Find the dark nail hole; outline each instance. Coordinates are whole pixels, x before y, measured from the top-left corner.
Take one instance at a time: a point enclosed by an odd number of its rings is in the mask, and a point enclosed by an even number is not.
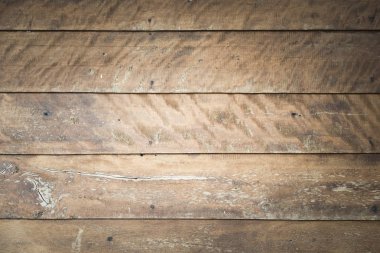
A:
[[[44,112],[43,113],[44,116],[49,116],[50,114],[50,112],[48,111],[46,111]]]
[[[145,156],[143,155],[145,154],[140,154],[141,157]]]
[[[152,203],[150,206],[151,209],[155,209],[155,207]]]
[[[373,147],[375,146],[373,141],[372,140],[371,136],[369,139],[368,137],[368,141],[372,148]]]
[[[153,87],[154,83],[154,81],[152,79],[150,82],[151,89]]]
[[[121,121],[121,119],[118,119],[118,121]]]
[[[101,54],[104,56],[106,56],[106,53],[104,52]]]
[[[378,212],[378,208],[377,205],[373,205],[371,208],[371,210],[373,213],[377,213]]]
[[[149,145],[152,145],[153,143],[153,141],[151,140],[149,140]]]
[[[152,19],[150,18],[149,17],[148,22],[151,23]]]
[[[110,236],[108,238],[107,236],[107,241],[111,242],[113,239],[113,238],[114,237]]]
[[[294,117],[301,117],[301,114],[299,114],[295,112],[291,112],[291,116]]]

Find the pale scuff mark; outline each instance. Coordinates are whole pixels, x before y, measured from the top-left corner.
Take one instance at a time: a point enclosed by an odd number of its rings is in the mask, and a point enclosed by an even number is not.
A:
[[[332,115],[337,115],[352,116],[367,116],[367,114],[363,113],[346,113],[334,112],[323,111],[319,112],[316,112],[311,115],[319,115],[323,114]]]
[[[17,166],[14,163],[6,161],[4,161],[0,163],[0,175],[11,175],[17,173],[19,170]]]
[[[131,181],[189,181],[193,180],[197,181],[208,180],[212,180],[216,179],[211,177],[197,176],[127,176],[111,174],[107,174],[98,172],[92,173],[83,172],[71,170],[58,170],[45,168],[44,170],[53,173],[62,173],[73,174],[77,175],[84,176],[99,178],[116,180]]]
[[[335,188],[334,187],[333,191],[338,192],[352,192],[352,189],[348,188],[345,186],[339,186]]]
[[[25,182],[26,181],[32,184],[33,186],[32,190],[36,192],[37,192],[38,196],[39,204],[43,207],[50,209],[52,209],[55,207],[56,201],[53,199],[52,194],[53,187],[48,183],[43,181],[42,178],[32,173],[24,173],[23,176],[25,175],[29,176],[25,178]]]
[[[81,245],[82,235],[84,231],[82,228],[79,228],[75,241],[72,244],[72,248],[71,252],[74,253],[80,253],[81,251]]]

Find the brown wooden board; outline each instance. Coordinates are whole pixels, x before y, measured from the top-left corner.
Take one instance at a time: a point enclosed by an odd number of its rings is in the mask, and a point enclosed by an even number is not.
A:
[[[380,32],[190,32],[141,32],[137,33],[55,32],[3,32],[0,37],[0,92],[95,92],[128,93],[283,93],[372,93],[380,92]]]
[[[380,155],[267,155],[134,155],[120,156],[114,155],[98,156],[0,156],[0,218],[47,218],[51,219],[88,218],[180,218],[255,219],[328,220],[356,220],[379,219],[380,195]]]
[[[25,252],[32,253],[48,253],[52,252],[61,253],[73,252],[90,253],[127,252],[203,252],[211,253],[215,252],[290,252],[344,252],[348,253],[365,252],[380,252],[379,236],[379,222],[335,221],[328,222],[318,221],[309,222],[291,221],[223,221],[219,220],[203,221],[198,220],[194,221],[166,220],[157,221],[151,220],[87,220],[59,221],[1,220],[0,225],[0,247],[2,252],[13,253]]]
[[[378,153],[380,149],[379,121],[380,111],[380,95],[304,95],[300,94],[282,95],[247,95],[237,94],[233,95],[219,94],[174,95],[92,94],[4,94],[0,95],[0,154],[113,154],[166,153]]]
[[[206,1],[196,0],[141,0],[137,1],[119,0],[102,1],[98,0],[62,1],[33,0],[19,1],[13,1],[1,0],[0,5],[0,29],[13,30],[98,30],[263,30],[297,30],[324,29],[328,30],[361,29],[367,30],[380,28],[380,17],[378,13],[380,6],[379,0],[320,0],[316,1],[296,0],[210,0]]]

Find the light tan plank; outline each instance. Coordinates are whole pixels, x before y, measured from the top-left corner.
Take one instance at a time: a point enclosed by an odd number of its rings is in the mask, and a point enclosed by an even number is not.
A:
[[[15,33],[3,33],[0,37],[0,92],[73,92],[158,93],[210,92],[267,93],[365,93],[380,92],[380,32],[374,32],[257,32],[250,33],[238,32],[226,32],[206,33],[202,32],[186,33],[167,32],[159,33],[79,33],[62,32],[58,33],[34,32],[28,33],[19,32]]]
[[[291,253],[296,252],[380,252],[379,236],[379,222],[355,222],[351,221],[327,222],[249,221],[188,221],[174,220],[156,221],[151,220],[139,221],[127,220],[117,221],[104,220],[70,221],[37,221],[1,220],[0,225],[0,248],[2,252],[13,253],[25,252],[32,253],[47,253],[54,252],[58,253],[77,252],[85,253],[128,252],[234,252],[287,252]]]
[[[0,156],[0,218],[57,218],[61,219],[76,218],[201,218],[236,219],[351,220],[379,219],[380,195],[380,155],[172,155],[120,156],[111,155],[107,156]]]
[[[287,95],[233,95],[213,94],[183,95],[80,94],[2,94],[0,96],[1,115],[0,120],[0,154],[81,154],[176,153],[359,153],[376,153],[380,152],[379,137],[380,95],[301,95],[297,94]]]
[[[268,0],[264,1],[258,0],[210,0],[206,1],[192,0],[141,0],[137,1],[119,0],[102,1],[98,0],[64,1],[31,0],[21,1],[8,1],[2,0],[0,4],[0,29],[55,30],[63,29],[68,30],[155,30],[253,30],[267,29],[284,30],[291,29],[295,30],[324,29],[331,30],[336,29],[340,30],[347,29],[380,29],[380,19],[377,11],[380,9],[380,4],[378,0],[320,0],[316,1],[294,0]]]

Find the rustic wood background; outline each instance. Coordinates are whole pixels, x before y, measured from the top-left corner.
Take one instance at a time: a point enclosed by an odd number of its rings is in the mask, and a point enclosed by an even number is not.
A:
[[[76,1],[46,0],[0,0],[0,252],[28,253],[169,252],[380,252],[380,0],[129,0],[80,0]]]

